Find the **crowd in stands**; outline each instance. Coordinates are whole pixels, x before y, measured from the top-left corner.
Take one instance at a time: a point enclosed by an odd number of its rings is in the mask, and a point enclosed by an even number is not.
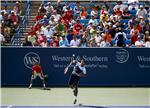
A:
[[[1,45],[5,45],[5,43],[9,43],[10,42],[12,37],[16,32],[16,30],[20,22],[20,17],[22,12],[21,9],[20,4],[21,3],[17,2],[16,2],[14,7],[13,5],[13,9],[9,9],[9,5],[8,7],[6,3],[6,5],[2,7],[0,16],[1,28],[0,39]]]
[[[65,2],[65,5],[61,4],[64,2],[60,2],[55,5],[50,2],[45,3],[41,4],[40,8],[38,10],[37,14],[35,18],[36,22],[30,30],[25,43],[23,43],[23,46],[30,46],[53,47],[79,47],[83,48],[88,47],[141,47],[150,47],[150,15],[149,0],[141,3],[137,0],[128,0],[128,2],[119,1],[112,3],[105,1],[100,3],[96,2],[94,5],[90,5],[90,2],[84,5],[78,1],[73,3],[71,2]]]

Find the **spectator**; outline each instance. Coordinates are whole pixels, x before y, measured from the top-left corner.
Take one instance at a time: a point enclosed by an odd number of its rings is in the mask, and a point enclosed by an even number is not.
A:
[[[22,13],[22,12],[19,2],[17,0],[16,4],[13,9],[14,13],[16,16],[20,16]]]
[[[150,48],[150,35],[147,42],[146,40],[145,47],[146,47]]]
[[[38,12],[42,14],[42,15],[46,14],[46,9],[44,8],[44,4],[41,4],[40,9],[39,7]]]
[[[59,42],[59,46],[62,47],[69,47],[69,43],[65,36],[66,35],[62,35],[62,38]]]
[[[81,2],[77,1],[75,6],[74,9],[74,14],[76,15],[80,14],[82,7],[81,8],[80,3]]]
[[[73,38],[72,30],[68,30],[67,35],[68,36],[66,36],[69,43],[70,45],[70,43]]]
[[[75,34],[78,34],[80,30],[84,29],[83,28],[82,23],[81,25],[80,20],[77,20],[77,22],[78,23],[74,24],[73,31]]]
[[[124,47],[125,46],[124,41],[127,40],[126,34],[123,32],[121,27],[119,27],[119,29],[115,36],[116,44],[118,47]]]
[[[43,31],[44,32],[44,36],[46,36],[47,40],[50,40],[52,36],[54,33],[54,29],[52,28],[48,25]]]
[[[80,47],[84,48],[87,47],[88,47],[88,43],[87,42],[86,37],[83,36],[80,41],[79,46]]]
[[[142,37],[138,36],[138,40],[135,42],[135,46],[138,48],[140,48],[144,46],[144,41],[140,38]]]
[[[96,19],[98,16],[98,11],[96,7],[94,5],[93,9],[92,7],[91,16],[94,16]]]
[[[98,31],[95,37],[95,41],[98,47],[99,45],[100,47],[100,42],[102,41],[102,37],[101,37],[99,32]]]
[[[23,44],[27,45],[26,44],[28,45],[30,43],[31,43],[33,47],[36,43],[36,38],[37,40],[36,33],[33,31],[32,31],[28,33],[28,37],[24,39],[26,39],[26,42]]]
[[[59,42],[57,36],[53,36],[52,39],[52,40],[49,46],[52,47],[59,47]]]
[[[131,29],[132,29],[136,22],[134,17],[132,17],[128,22],[128,28]]]
[[[136,25],[134,25],[133,30],[132,28],[130,32],[131,38],[131,44],[134,44],[135,46],[135,42],[137,41],[139,35],[139,31],[136,27]]]
[[[71,40],[70,45],[72,47],[78,47],[80,42],[77,38],[77,36],[75,35],[73,35],[73,39]]]
[[[28,42],[28,38],[26,36],[25,41],[22,45],[23,46],[32,46],[32,44],[29,40]]]
[[[128,8],[125,8],[123,12],[123,14],[122,18],[125,19],[129,19],[131,17],[130,10],[129,12]]]
[[[38,12],[36,16],[36,21],[38,21],[44,18],[44,15],[39,12]]]
[[[46,10],[46,14],[48,17],[49,19],[52,13],[53,14],[54,7],[52,6],[51,2],[49,2],[45,5],[47,6],[44,6],[45,10]]]
[[[63,6],[63,11],[67,10],[67,9],[69,6],[69,2],[67,0],[64,7]]]
[[[129,11],[134,10],[138,10],[138,4],[136,2],[132,2],[131,4],[130,2],[128,9]]]
[[[143,39],[145,43],[148,41],[150,36],[149,31],[146,31],[144,36]]]
[[[55,21],[58,22],[61,16],[60,15],[59,13],[58,15],[56,10],[54,10],[52,15],[53,15]]]
[[[140,5],[140,9],[138,9],[136,14],[139,19],[141,16],[144,18],[148,17],[147,16],[147,12],[145,8],[144,9],[143,5]]]
[[[98,24],[97,18],[96,20],[95,18],[92,14],[90,21],[89,19],[89,23],[88,24],[92,23],[92,24],[97,26]]]
[[[49,25],[52,27],[56,26],[57,24],[56,20],[54,20],[54,17],[53,14],[50,18]]]
[[[5,38],[0,32],[0,43],[1,45],[5,45]]]
[[[83,21],[84,18],[85,20],[88,14],[86,10],[86,9],[85,5],[83,8],[82,6],[82,11],[80,13],[80,17]]]
[[[102,40],[100,44],[100,47],[107,48],[105,47],[110,47],[110,44],[107,40],[107,36],[106,38],[105,34],[102,34]]]

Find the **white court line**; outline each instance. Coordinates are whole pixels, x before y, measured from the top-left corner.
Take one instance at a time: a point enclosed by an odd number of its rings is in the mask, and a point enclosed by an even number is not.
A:
[[[11,108],[13,106],[11,105],[10,105],[6,108]]]

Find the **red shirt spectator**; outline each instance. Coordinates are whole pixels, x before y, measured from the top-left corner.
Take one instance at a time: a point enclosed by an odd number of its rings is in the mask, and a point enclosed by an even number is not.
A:
[[[40,21],[39,20],[44,18],[44,14],[43,16],[39,11],[36,16],[36,21]]]
[[[116,15],[121,16],[122,16],[122,12],[119,7],[115,12]]]
[[[78,19],[77,22],[74,26],[74,32],[75,30],[78,34],[80,30],[84,28],[83,27],[80,23]]]

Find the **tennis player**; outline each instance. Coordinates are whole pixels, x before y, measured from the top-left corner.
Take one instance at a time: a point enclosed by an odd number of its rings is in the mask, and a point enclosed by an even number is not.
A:
[[[74,64],[74,68],[72,73],[70,77],[69,84],[69,88],[70,86],[73,91],[74,97],[73,105],[74,104],[78,103],[77,102],[78,88],[78,86],[80,78],[85,76],[86,75],[85,60],[82,58],[80,61],[80,62],[76,60],[72,60],[70,64],[65,68],[64,73],[65,74],[67,74],[68,68],[73,64]]]
[[[35,65],[32,66],[32,74],[30,83],[29,88],[30,90],[32,87],[32,83],[34,79],[36,79],[37,76],[40,77],[40,78],[43,82],[43,89],[46,89],[44,77],[41,65],[40,64],[36,62]]]

